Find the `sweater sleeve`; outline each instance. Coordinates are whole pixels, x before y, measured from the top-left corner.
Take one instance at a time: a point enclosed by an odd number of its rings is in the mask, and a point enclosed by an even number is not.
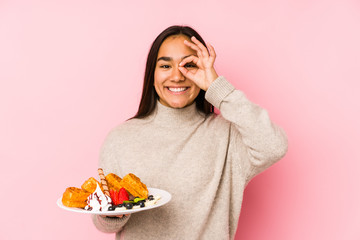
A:
[[[116,233],[122,230],[123,227],[127,222],[129,220],[130,216],[125,216],[122,218],[116,218],[102,217],[98,215],[92,215],[92,219],[95,226],[98,230],[107,233]]]
[[[248,100],[243,92],[234,88],[222,75],[211,84],[205,95],[206,100],[220,110],[222,116],[227,120],[231,122],[231,126],[230,141],[235,142],[238,146],[235,150],[240,155],[240,149],[245,149],[247,159],[238,159],[245,172],[245,176],[247,183],[254,176],[267,168],[285,155],[288,147],[286,134],[282,129],[271,121],[267,111],[254,103]],[[236,156],[237,153],[230,153]]]
[[[105,176],[109,173],[117,173],[116,165],[117,166],[117,157],[113,154],[115,151],[114,149],[118,146],[117,141],[117,128],[113,128],[106,137],[104,142],[101,147],[99,159],[99,166],[104,170]],[[98,215],[92,215],[92,220],[96,228],[100,231],[107,233],[116,233],[121,231],[129,219],[131,215],[130,216],[126,216],[122,218],[118,218],[102,217]]]

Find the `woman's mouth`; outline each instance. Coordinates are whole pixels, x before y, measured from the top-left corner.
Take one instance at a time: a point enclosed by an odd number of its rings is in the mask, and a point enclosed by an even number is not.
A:
[[[184,92],[190,88],[188,87],[166,87],[170,92],[175,93],[180,93]]]

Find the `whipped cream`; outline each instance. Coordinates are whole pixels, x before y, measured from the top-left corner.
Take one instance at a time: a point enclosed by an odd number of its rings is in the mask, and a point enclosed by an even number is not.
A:
[[[85,210],[92,211],[107,211],[109,206],[113,205],[112,204],[111,198],[103,193],[99,185],[97,183],[97,187],[96,189],[93,193],[88,196],[87,201],[87,205],[85,208]]]
[[[156,202],[162,197],[158,196],[156,196],[155,195],[154,200],[147,200],[145,203],[145,207],[151,206],[156,204]]]

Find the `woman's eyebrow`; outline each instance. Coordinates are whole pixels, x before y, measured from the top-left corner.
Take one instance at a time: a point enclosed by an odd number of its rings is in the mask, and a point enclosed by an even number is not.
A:
[[[157,61],[163,60],[164,61],[170,61],[173,59],[170,57],[166,57],[164,56],[159,58],[158,57]]]
[[[163,56],[161,57],[160,57],[156,60],[159,61],[161,60],[166,61],[171,61],[174,59],[171,57]],[[191,55],[187,55],[181,58],[182,60],[190,56],[197,56],[193,54],[189,54]]]

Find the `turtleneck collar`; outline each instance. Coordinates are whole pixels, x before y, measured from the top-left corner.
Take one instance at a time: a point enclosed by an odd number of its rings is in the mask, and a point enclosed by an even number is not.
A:
[[[174,108],[168,107],[164,105],[157,101],[157,104],[153,114],[153,119],[154,123],[174,128],[175,127],[183,127],[193,125],[200,120],[204,120],[205,115],[197,110],[195,102],[190,105],[183,108]]]

